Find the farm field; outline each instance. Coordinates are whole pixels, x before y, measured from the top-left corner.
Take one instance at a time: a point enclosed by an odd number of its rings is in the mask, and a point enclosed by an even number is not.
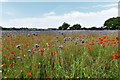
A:
[[[119,78],[120,72],[120,50],[118,44],[119,37],[118,36],[118,32],[117,30],[115,31],[76,31],[72,32],[58,31],[54,31],[48,32],[50,31],[32,32],[19,32],[15,31],[9,32],[3,32],[2,37],[2,44],[1,42],[2,48],[1,52],[2,54],[2,65],[1,63],[2,77],[5,78],[47,78],[45,79],[54,78]]]

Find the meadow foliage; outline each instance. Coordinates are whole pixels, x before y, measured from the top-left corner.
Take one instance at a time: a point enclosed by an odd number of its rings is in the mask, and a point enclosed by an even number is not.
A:
[[[2,66],[1,64],[2,72],[2,77],[5,78],[47,78],[45,79],[52,78],[118,78],[120,73],[120,68],[119,70],[120,62],[120,50],[118,46],[119,40],[118,34],[117,32],[107,33],[99,33],[95,32],[87,33],[78,32],[70,33],[64,32],[66,33],[56,32],[45,32],[41,33],[33,33],[35,34],[29,33],[14,33],[10,34],[5,32],[2,36],[2,51],[1,49],[2,55]]]

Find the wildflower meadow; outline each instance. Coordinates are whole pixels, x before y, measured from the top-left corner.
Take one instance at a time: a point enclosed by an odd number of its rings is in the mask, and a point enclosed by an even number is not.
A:
[[[110,32],[106,31],[98,32],[100,31],[91,32],[93,31],[87,32],[89,31],[81,32],[76,32],[78,31],[72,32],[63,32],[59,31],[51,32],[47,31],[39,32],[16,32],[12,31],[14,32],[6,32],[2,34],[2,44],[1,42],[2,48],[1,52],[2,54],[2,65],[1,63],[2,78],[42,78],[46,79],[55,78],[119,78],[120,74],[120,57],[119,40],[118,31]]]

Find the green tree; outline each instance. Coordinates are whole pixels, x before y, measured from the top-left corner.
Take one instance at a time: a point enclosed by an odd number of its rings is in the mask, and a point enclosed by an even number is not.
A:
[[[117,18],[114,17],[112,18],[111,18],[105,21],[104,26],[105,29],[114,29],[112,30],[116,29],[120,29],[120,17],[115,17]]]
[[[62,25],[62,26],[59,27],[59,30],[67,30],[70,25],[68,23],[64,22]]]
[[[74,24],[71,28],[70,26],[70,30],[80,30],[81,29],[81,25],[79,24]]]

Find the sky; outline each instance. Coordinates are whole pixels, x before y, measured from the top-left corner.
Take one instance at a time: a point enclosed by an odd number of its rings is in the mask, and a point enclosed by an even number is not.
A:
[[[103,26],[103,25],[105,21],[106,20],[113,17],[117,17],[118,15],[118,2],[11,2],[13,1],[9,2],[4,0],[4,1],[0,3],[1,6],[0,7],[2,10],[0,10],[0,13],[2,13],[2,17],[0,21],[0,25],[4,27],[14,27],[18,28],[22,27],[35,28],[41,28],[45,29],[50,28],[57,28],[63,24],[65,22],[66,22],[72,26],[74,24],[79,24],[83,27],[92,27],[94,26],[99,27]]]

